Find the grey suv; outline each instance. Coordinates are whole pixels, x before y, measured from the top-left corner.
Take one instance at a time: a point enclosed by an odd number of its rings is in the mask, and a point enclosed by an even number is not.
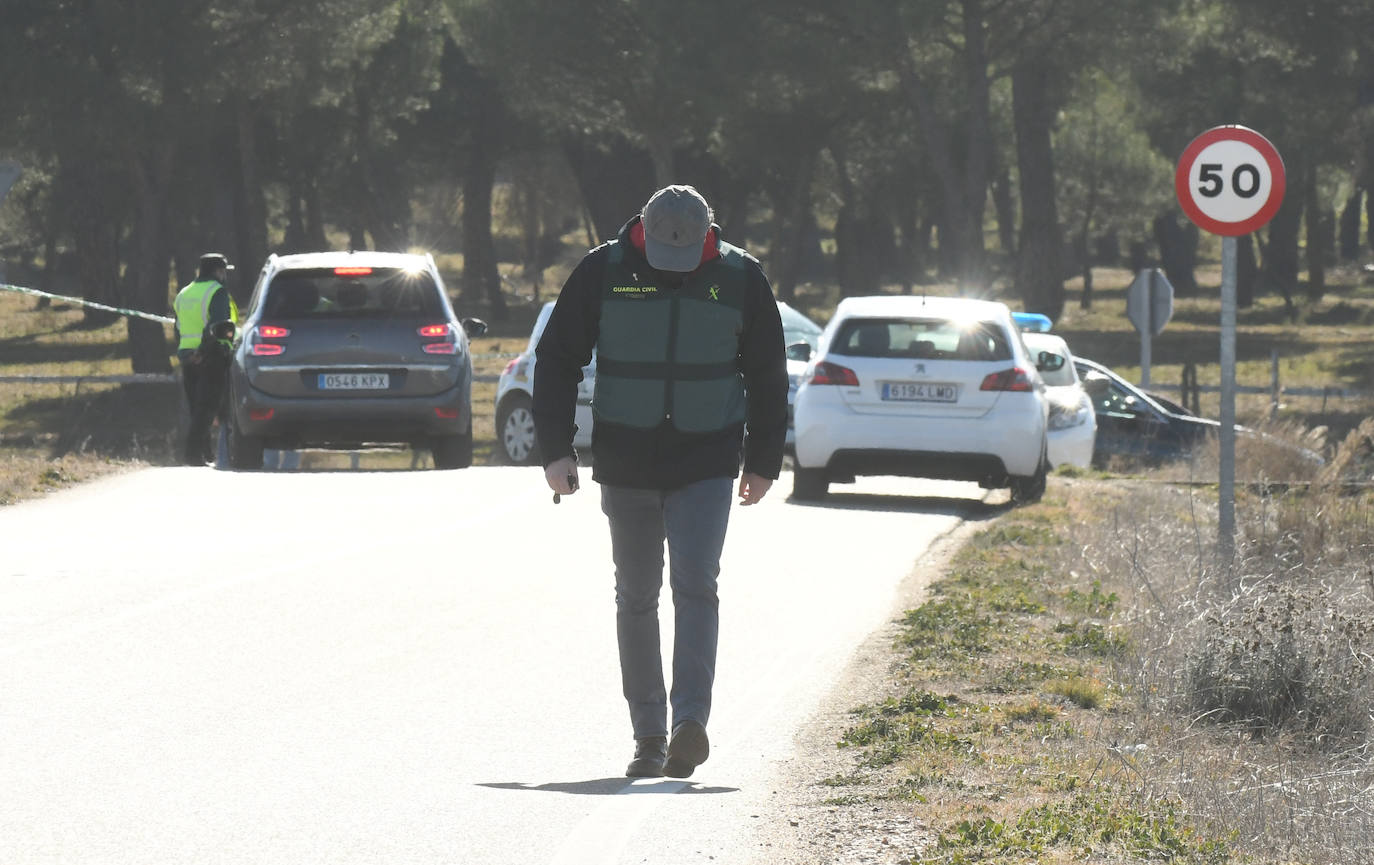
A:
[[[230,465],[239,469],[262,468],[264,447],[356,449],[381,444],[407,444],[431,449],[436,468],[463,468],[472,462],[471,365],[469,339],[486,331],[481,319],[456,317],[431,255],[366,252],[322,252],[269,257],[258,279],[234,354],[230,377],[231,421],[229,427]]]

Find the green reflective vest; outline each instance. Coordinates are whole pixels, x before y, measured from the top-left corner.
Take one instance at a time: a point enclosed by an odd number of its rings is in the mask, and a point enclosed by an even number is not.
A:
[[[203,332],[209,323],[210,307],[216,291],[223,286],[216,280],[198,280],[189,284],[178,293],[173,303],[179,337],[178,350],[194,350],[200,347]],[[236,304],[230,295],[229,300],[231,320],[238,321],[238,312]]]
[[[592,407],[596,419],[634,428],[652,429],[669,420],[680,431],[696,433],[719,431],[745,419],[745,392],[737,361],[747,283],[746,252],[721,241],[719,256],[687,275],[681,288],[673,289],[641,281],[640,275],[624,263],[624,249],[618,241],[611,243],[603,287],[597,351],[597,371]]]

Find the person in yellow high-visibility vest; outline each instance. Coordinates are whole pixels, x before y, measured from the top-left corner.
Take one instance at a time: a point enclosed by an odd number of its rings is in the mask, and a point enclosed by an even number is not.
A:
[[[178,339],[178,353],[190,414],[183,460],[188,465],[202,466],[213,461],[214,453],[209,441],[210,426],[221,408],[227,385],[229,341],[215,340],[209,333],[210,326],[226,321],[238,324],[238,309],[226,285],[228,274],[233,268],[222,254],[208,253],[201,256],[197,279],[180,290],[173,303]]]

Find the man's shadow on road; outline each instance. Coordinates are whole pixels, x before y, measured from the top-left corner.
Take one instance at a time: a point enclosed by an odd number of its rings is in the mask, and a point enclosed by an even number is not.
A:
[[[572,782],[549,782],[541,784],[531,784],[520,782],[503,782],[481,783],[476,785],[493,789],[562,793],[575,795],[608,796],[625,793],[634,795],[651,794],[717,794],[739,792],[739,788],[702,786],[693,782],[668,778],[632,780],[622,776],[618,777]]]

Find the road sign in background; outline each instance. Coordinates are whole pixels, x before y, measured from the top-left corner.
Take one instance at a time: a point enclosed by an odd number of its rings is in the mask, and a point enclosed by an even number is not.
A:
[[[1151,268],[1140,271],[1128,290],[1126,312],[1129,320],[1142,335],[1158,335],[1172,317],[1174,293],[1173,287],[1159,268]]]
[[[1150,385],[1150,369],[1152,361],[1152,337],[1160,333],[1172,316],[1174,293],[1173,287],[1159,268],[1151,268],[1140,271],[1128,290],[1126,312],[1128,318],[1141,336],[1141,368],[1140,385],[1147,389]]]
[[[1222,267],[1220,336],[1221,397],[1218,532],[1218,557],[1229,570],[1234,558],[1235,398],[1236,288],[1237,237],[1258,230],[1272,219],[1282,202],[1286,186],[1285,168],[1276,148],[1260,133],[1242,126],[1230,125],[1212,128],[1192,140],[1181,156],[1176,167],[1175,188],[1179,204],[1192,221],[1205,231],[1222,236]]]

